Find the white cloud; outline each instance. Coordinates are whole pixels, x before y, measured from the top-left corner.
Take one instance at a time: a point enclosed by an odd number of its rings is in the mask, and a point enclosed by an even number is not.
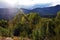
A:
[[[17,4],[22,5],[29,6],[37,4],[44,4],[51,3],[53,7],[54,6],[58,4],[60,4],[60,0],[2,0],[2,1],[6,2],[11,5],[14,6],[15,5],[19,5]],[[1,0],[0,0],[0,1],[1,1]]]
[[[60,5],[60,0],[52,0],[52,6],[59,5]]]
[[[19,0],[18,3],[20,5],[27,5],[25,6],[29,5],[33,5],[34,4],[32,0]]]
[[[12,6],[14,6],[17,2],[17,0],[0,0],[0,2],[4,2],[11,5]]]
[[[19,0],[18,3],[19,1],[19,5],[26,5],[27,6],[37,4],[44,4],[51,3],[52,5],[50,6],[56,6],[54,5],[60,4],[60,0]]]
[[[40,4],[50,3],[52,1],[48,0],[47,1],[45,0],[19,0],[19,4],[21,5],[25,5],[28,6],[29,5]]]

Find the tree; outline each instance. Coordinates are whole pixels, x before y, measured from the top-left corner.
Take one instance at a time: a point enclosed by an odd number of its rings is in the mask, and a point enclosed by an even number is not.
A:
[[[2,19],[1,21],[0,19],[0,26],[4,28],[7,28],[8,26],[8,22],[7,21]]]
[[[31,13],[29,14],[18,14],[18,15],[14,17],[13,22],[14,28],[13,26],[14,32],[15,37],[16,36],[20,36],[19,35],[24,37],[25,36],[29,37],[30,39],[31,37],[33,28],[34,30],[35,28],[39,23],[40,21],[40,15],[39,15],[36,13]],[[24,32],[25,32],[25,33],[24,34]],[[23,34],[23,35],[22,36],[22,34]]]
[[[6,29],[2,27],[0,27],[0,36],[7,37],[9,36],[9,32],[8,34],[9,31]]]
[[[57,15],[55,19],[55,31],[57,35],[59,34],[60,36],[60,10],[57,14]]]

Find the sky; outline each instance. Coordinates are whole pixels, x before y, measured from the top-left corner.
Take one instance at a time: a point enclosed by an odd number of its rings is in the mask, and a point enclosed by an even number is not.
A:
[[[38,4],[40,5],[45,4],[52,4],[50,6],[60,5],[60,0],[0,0],[0,4],[2,2],[4,2],[14,7],[14,6],[19,5],[28,6],[32,6]]]

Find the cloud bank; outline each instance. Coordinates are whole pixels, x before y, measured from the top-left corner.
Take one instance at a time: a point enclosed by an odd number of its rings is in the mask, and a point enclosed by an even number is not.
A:
[[[60,0],[19,0],[18,3],[20,5],[24,5],[28,6],[38,4],[46,4],[51,3],[51,6],[54,6],[60,4]]]
[[[0,2],[5,2],[11,5],[12,6],[20,5],[21,7],[21,5],[26,6],[32,6],[38,4],[40,5],[45,4],[52,4],[50,6],[60,5],[60,0],[0,0]]]

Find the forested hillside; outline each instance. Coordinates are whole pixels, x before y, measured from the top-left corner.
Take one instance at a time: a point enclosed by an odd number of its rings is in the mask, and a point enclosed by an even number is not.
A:
[[[20,12],[20,13],[17,14],[14,18],[9,20],[9,21],[2,19],[0,21],[0,36],[5,37],[15,37],[13,36],[25,38],[26,37],[30,39],[31,40],[60,40],[60,12],[58,12],[56,17],[54,18],[44,18],[42,17],[38,14],[33,12],[26,14]]]

